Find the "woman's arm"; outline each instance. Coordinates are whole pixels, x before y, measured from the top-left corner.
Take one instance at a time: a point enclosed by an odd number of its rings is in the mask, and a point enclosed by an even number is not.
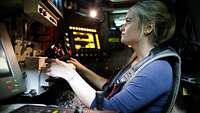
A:
[[[148,107],[152,109],[147,109],[145,110],[150,110],[149,112],[159,113],[162,107],[165,103],[167,99],[167,94],[170,90],[171,85],[172,81],[172,69],[169,63],[165,61],[161,60],[156,60],[158,61],[153,62],[147,66],[137,75],[128,83],[127,87],[124,88],[112,97],[109,99],[104,99],[104,106],[103,104],[104,109],[109,110],[126,113],[132,113],[142,108],[151,102],[154,102],[150,105],[154,105],[155,106],[150,106]],[[95,100],[94,100],[91,106],[91,108],[97,107],[96,106]],[[156,98],[160,98],[159,100],[155,100]]]
[[[68,62],[74,64],[75,65],[77,70],[80,74],[85,76],[91,83],[97,87],[97,88],[102,89],[102,87],[103,87],[106,82],[107,84],[107,79],[104,78],[100,76],[94,72],[83,65],[75,59],[71,58],[72,59],[68,60]]]
[[[94,99],[96,94],[95,92],[96,92],[80,75],[76,72],[75,67],[74,65],[70,63],[66,63],[57,59],[53,60],[50,66],[47,70],[47,72],[46,74],[53,77],[59,77],[65,79],[69,84],[73,90],[83,103],[89,108]]]

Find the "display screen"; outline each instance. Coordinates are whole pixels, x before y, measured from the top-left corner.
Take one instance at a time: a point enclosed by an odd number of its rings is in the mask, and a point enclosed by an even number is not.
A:
[[[75,47],[76,49],[85,48],[96,48],[100,49],[100,46],[98,38],[98,34],[95,35],[91,33],[76,32],[73,32],[74,39],[75,43]],[[95,47],[96,44],[97,47]]]
[[[4,77],[11,76],[10,71],[7,60],[5,54],[4,49],[2,45],[2,43],[0,43],[0,77]]]
[[[76,50],[78,50],[82,48],[98,49],[101,49],[100,43],[99,36],[96,29],[94,28],[87,28],[79,27],[69,26],[69,30],[71,31],[72,35],[73,42]]]

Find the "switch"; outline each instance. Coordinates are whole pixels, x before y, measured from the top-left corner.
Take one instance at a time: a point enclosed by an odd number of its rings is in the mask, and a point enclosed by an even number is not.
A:
[[[47,16],[47,12],[45,11],[43,11],[43,15],[46,16]]]
[[[43,13],[43,9],[41,8],[39,8],[39,13]]]

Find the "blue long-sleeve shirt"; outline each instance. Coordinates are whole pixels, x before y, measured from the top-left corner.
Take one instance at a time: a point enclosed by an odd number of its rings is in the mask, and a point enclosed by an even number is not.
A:
[[[112,97],[109,99],[104,98],[104,103],[103,105],[104,109],[109,110],[126,113],[140,112],[145,113],[159,113],[166,102],[167,99],[172,86],[172,74],[173,76],[172,68],[168,62],[163,60],[156,60],[148,65],[133,78],[127,85],[128,86],[124,88]],[[124,77],[125,74],[126,76],[128,72],[129,76],[132,72],[130,68],[118,81],[123,81]],[[90,108],[94,108],[96,105],[95,100],[94,100]]]

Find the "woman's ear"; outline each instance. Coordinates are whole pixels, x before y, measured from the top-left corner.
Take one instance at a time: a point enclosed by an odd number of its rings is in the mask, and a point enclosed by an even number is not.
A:
[[[150,34],[153,30],[154,29],[154,25],[155,23],[151,21],[149,21],[145,24],[144,29],[144,34],[146,35]]]

